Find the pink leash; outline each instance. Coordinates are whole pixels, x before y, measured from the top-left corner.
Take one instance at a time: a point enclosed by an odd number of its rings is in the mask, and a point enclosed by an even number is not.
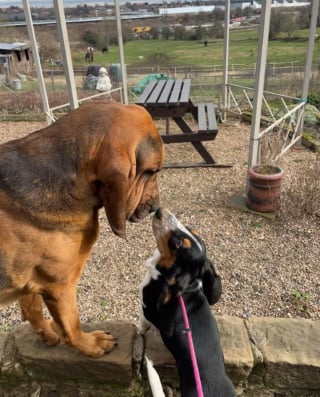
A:
[[[192,336],[187,313],[184,301],[182,295],[179,296],[179,301],[183,316],[185,328],[186,330],[190,352],[193,368],[196,385],[198,397],[204,397],[199,371],[195,352]]]

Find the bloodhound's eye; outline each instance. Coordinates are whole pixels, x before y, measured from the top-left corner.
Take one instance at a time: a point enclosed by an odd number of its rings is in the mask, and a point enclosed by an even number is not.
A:
[[[150,177],[154,175],[156,173],[160,171],[157,169],[147,169],[149,170],[145,170],[144,173],[145,176]]]

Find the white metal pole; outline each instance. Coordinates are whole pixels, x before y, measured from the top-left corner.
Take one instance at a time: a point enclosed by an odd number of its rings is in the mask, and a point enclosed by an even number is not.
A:
[[[308,45],[307,55],[304,72],[304,78],[302,94],[302,100],[306,100],[308,95],[310,79],[311,79],[312,62],[313,56],[314,46],[316,34],[317,22],[320,0],[311,0],[312,5],[309,36]]]
[[[262,4],[258,46],[257,63],[255,79],[255,87],[251,128],[249,150],[248,167],[256,165],[259,158],[259,153],[260,137],[259,139],[261,118],[262,102],[265,77],[269,31],[270,24],[271,6],[272,0],[264,0]]]
[[[120,59],[121,68],[122,80],[123,94],[124,104],[128,104],[127,80],[125,63],[124,56],[123,41],[121,23],[121,18],[119,2],[118,0],[114,0],[115,10],[117,29],[118,40]]]
[[[62,57],[64,71],[66,79],[68,93],[70,105],[72,109],[78,108],[79,104],[78,101],[76,88],[74,75],[71,55],[69,42],[66,24],[64,11],[63,4],[63,0],[53,0],[59,36],[60,49]]]
[[[29,39],[30,37],[33,56],[33,59],[35,63],[36,70],[38,83],[44,111],[46,115],[48,124],[50,124],[54,119],[49,105],[48,98],[41,65],[35,34],[33,26],[31,13],[30,9],[29,0],[23,0],[24,12],[27,24]]]
[[[229,53],[229,36],[230,14],[230,0],[226,0],[225,4],[224,33],[224,55],[223,78],[223,112],[222,117],[224,122],[226,119],[226,113],[228,105],[227,95],[228,95],[227,85],[228,83],[228,65],[229,57],[228,59]]]
[[[304,70],[304,78],[301,98],[304,103],[306,103],[309,90],[309,86],[311,77],[312,64],[314,47],[316,33],[317,23],[319,8],[320,0],[312,0],[311,15],[309,35],[307,54]],[[303,126],[303,122],[304,106],[300,112],[302,113],[300,118],[301,122],[299,128],[299,132],[301,133]]]

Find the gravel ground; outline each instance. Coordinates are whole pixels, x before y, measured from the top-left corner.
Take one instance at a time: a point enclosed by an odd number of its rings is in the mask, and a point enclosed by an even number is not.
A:
[[[249,126],[235,121],[221,126],[216,140],[205,144],[219,163],[233,163],[233,168],[203,168],[163,170],[159,175],[162,205],[170,209],[184,224],[197,228],[206,242],[209,255],[221,273],[224,290],[221,300],[215,307],[215,313],[246,317],[253,316],[302,317],[320,320],[320,268],[319,261],[320,243],[319,239],[320,223],[319,199],[313,203],[313,215],[297,216],[298,211],[289,211],[300,199],[292,201],[302,188],[296,182],[297,192],[293,189],[293,183],[303,164],[315,164],[316,154],[302,148],[288,152],[280,162],[286,174],[282,189],[284,199],[279,216],[272,220],[249,212],[245,212],[230,206],[230,199],[234,194],[244,191],[246,178],[249,135]],[[119,319],[137,322],[139,313],[139,285],[145,274],[145,261],[152,253],[155,247],[150,217],[140,224],[128,224],[127,239],[123,241],[112,234],[101,210],[101,233],[78,286],[78,300],[82,322],[94,322]],[[45,123],[31,122],[10,123],[2,122],[0,126],[0,141],[18,138],[41,127]],[[191,145],[166,145],[166,156],[168,161],[193,160],[200,161],[197,153]],[[21,322],[18,305],[14,304],[0,311],[0,329],[6,329]]]

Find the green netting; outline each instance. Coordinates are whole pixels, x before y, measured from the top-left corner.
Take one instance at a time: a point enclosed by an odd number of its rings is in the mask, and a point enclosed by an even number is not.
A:
[[[148,84],[149,84],[150,81],[157,80],[163,80],[163,79],[167,80],[171,77],[161,73],[157,74],[150,74],[140,80],[135,87],[132,88],[132,92],[137,95],[140,95]]]

